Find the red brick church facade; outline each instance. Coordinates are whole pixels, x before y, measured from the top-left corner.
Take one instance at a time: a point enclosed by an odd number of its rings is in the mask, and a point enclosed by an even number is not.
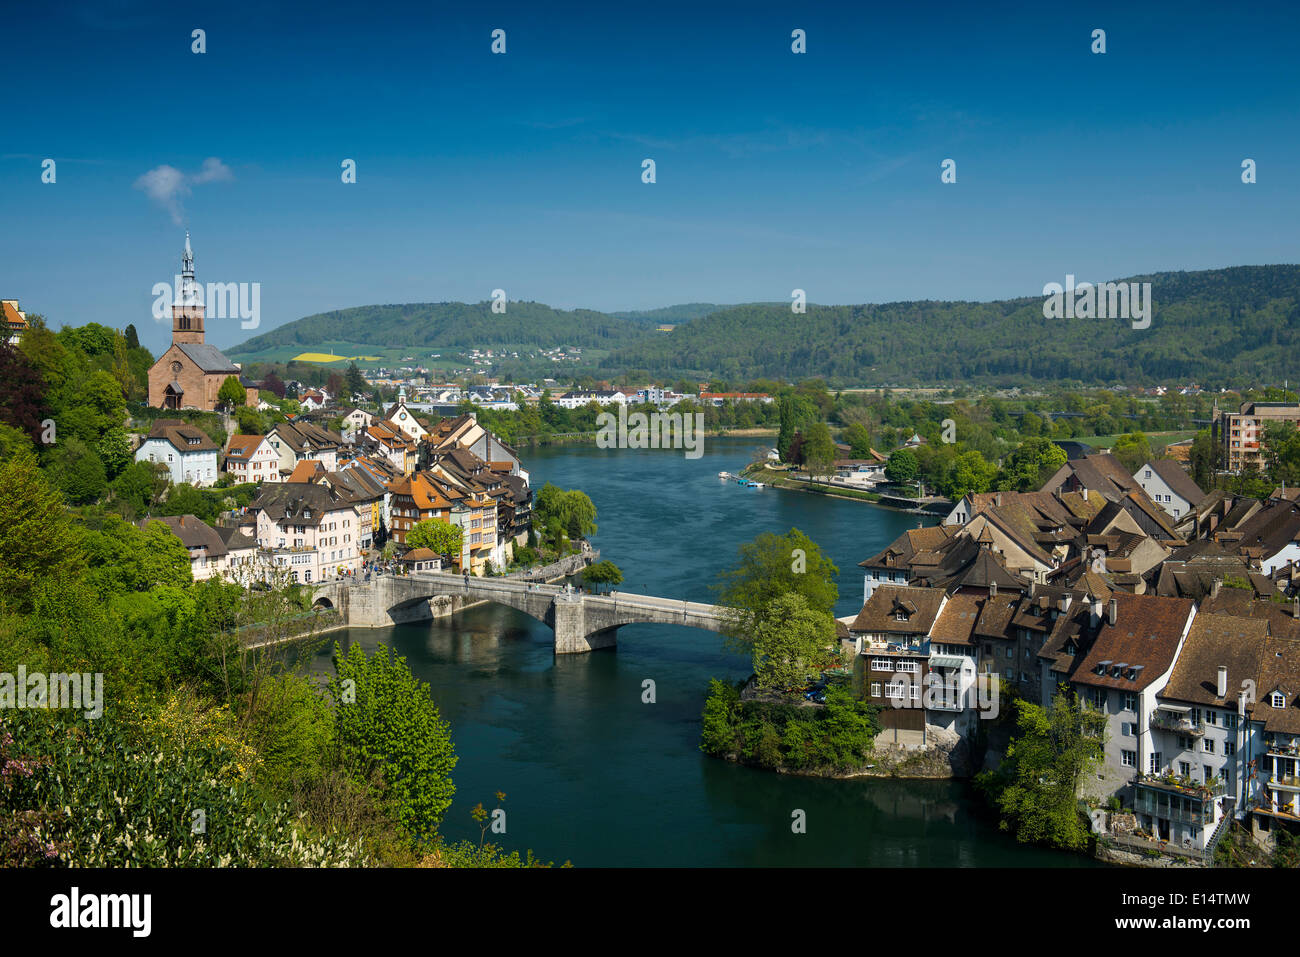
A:
[[[149,405],[161,408],[215,411],[221,386],[229,376],[240,377],[240,369],[215,347],[205,342],[204,325],[204,301],[200,288],[194,279],[194,260],[187,232],[180,289],[176,293],[172,308],[173,320],[172,344],[149,370]],[[249,387],[246,392],[246,405],[257,405],[257,389]]]

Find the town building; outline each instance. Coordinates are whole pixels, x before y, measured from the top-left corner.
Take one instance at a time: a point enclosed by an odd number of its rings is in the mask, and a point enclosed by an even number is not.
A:
[[[1133,477],[1153,501],[1158,504],[1175,519],[1185,516],[1205,495],[1178,462],[1172,459],[1161,459],[1148,462],[1135,473]]]
[[[202,430],[181,420],[161,419],[155,421],[134,456],[136,462],[149,461],[167,466],[170,481],[174,484],[188,483],[197,487],[214,485],[218,477],[218,460],[219,446]]]
[[[1289,402],[1266,402],[1246,401],[1241,404],[1238,413],[1215,409],[1215,420],[1212,426],[1212,437],[1220,447],[1223,467],[1236,475],[1249,465],[1261,469],[1265,464],[1263,456],[1267,429],[1270,425],[1287,424],[1300,427],[1300,404]]]
[[[28,324],[25,312],[19,311],[19,300],[0,300],[0,312],[2,312],[4,329],[3,334],[11,345],[17,345],[23,332],[28,328]]]
[[[282,481],[280,469],[280,455],[265,436],[236,434],[228,442],[223,462],[223,469],[239,484]]]
[[[239,378],[240,368],[215,347],[205,342],[204,317],[205,307],[203,294],[195,279],[193,254],[187,232],[182,264],[181,287],[176,292],[172,310],[173,325],[171,345],[151,367],[148,374],[149,404],[158,408],[214,411],[218,404],[218,392],[229,377]],[[258,404],[257,389],[245,388],[245,403],[255,408]]]
[[[356,506],[324,484],[282,483],[265,486],[248,508],[256,514],[256,540],[274,571],[285,574],[292,583],[316,583],[355,573],[360,567],[360,535],[361,517]]]

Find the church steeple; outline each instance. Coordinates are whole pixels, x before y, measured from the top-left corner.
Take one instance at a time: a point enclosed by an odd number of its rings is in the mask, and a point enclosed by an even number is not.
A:
[[[173,305],[173,343],[195,343],[202,344],[204,340],[204,301],[200,288],[194,278],[194,258],[187,230],[182,262],[182,274],[179,276]]]

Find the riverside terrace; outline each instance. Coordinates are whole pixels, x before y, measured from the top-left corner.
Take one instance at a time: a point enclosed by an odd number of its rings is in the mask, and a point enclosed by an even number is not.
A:
[[[600,596],[573,592],[560,585],[495,578],[489,579],[433,572],[398,576],[378,575],[367,581],[350,577],[315,586],[315,606],[338,610],[345,624],[356,627],[385,627],[400,622],[429,617],[431,600],[452,598],[454,611],[465,601],[491,601],[512,607],[552,627],[555,634],[555,654],[570,654],[615,647],[617,628],[632,623],[675,624],[718,632],[725,624],[721,606],[635,594]]]

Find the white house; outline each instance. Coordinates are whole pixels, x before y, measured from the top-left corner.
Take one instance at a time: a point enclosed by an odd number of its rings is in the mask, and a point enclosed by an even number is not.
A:
[[[405,387],[399,388],[399,395],[396,403],[387,410],[384,415],[384,420],[394,427],[408,439],[417,443],[428,435],[428,429],[421,425],[407,406],[407,399]]]
[[[357,508],[327,486],[318,484],[280,484],[266,487],[249,507],[257,512],[256,529],[257,543],[269,556],[276,569],[287,572],[294,583],[315,583],[354,573],[360,569],[360,538],[361,518]]]
[[[166,465],[173,484],[187,483],[197,486],[213,485],[218,477],[218,460],[219,446],[201,430],[180,420],[170,419],[158,419],[135,453],[135,462],[149,461]]]
[[[1204,494],[1176,460],[1170,459],[1149,461],[1134,473],[1134,479],[1147,493],[1149,497],[1175,518],[1185,516],[1192,507],[1203,498]]]
[[[230,438],[224,460],[224,470],[240,483],[277,482],[282,480],[280,469],[280,455],[265,436],[236,434]]]

